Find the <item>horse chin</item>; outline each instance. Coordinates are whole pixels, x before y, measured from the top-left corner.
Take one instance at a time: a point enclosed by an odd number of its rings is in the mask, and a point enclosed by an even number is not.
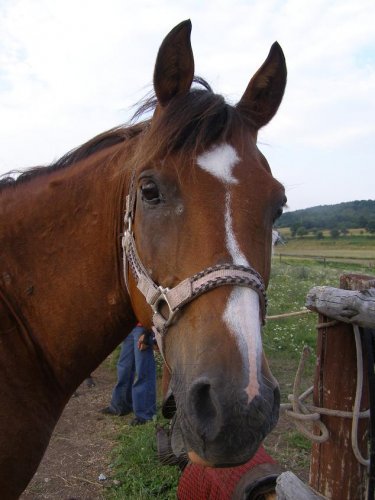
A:
[[[235,449],[230,445],[227,448],[221,438],[218,442],[208,442],[200,444],[193,449],[189,449],[189,445],[187,445],[189,450],[187,454],[191,462],[200,465],[220,468],[240,466],[248,462],[256,453],[266,434],[272,430],[273,427],[256,437],[254,436],[250,437],[248,441]]]
[[[207,467],[218,468],[235,467],[240,466],[248,462],[255,454],[260,445],[260,441],[259,443],[253,443],[254,445],[244,453],[235,457],[221,457],[216,454],[214,458],[210,460],[209,458],[203,457],[195,451],[191,450],[187,453],[189,459],[191,463],[202,466]],[[207,450],[205,453],[207,454]]]
[[[206,467],[214,467],[214,464],[210,463],[203,459],[196,453],[193,451],[189,451],[188,453],[188,457],[191,463],[192,462],[194,464]]]
[[[187,446],[189,450],[187,454],[191,462],[203,466],[208,466],[217,468],[236,467],[248,462],[256,453],[264,437],[256,439],[252,438],[245,446],[239,447],[235,450],[233,449],[227,450],[221,439],[220,442],[203,443],[196,446],[192,450],[188,444]]]

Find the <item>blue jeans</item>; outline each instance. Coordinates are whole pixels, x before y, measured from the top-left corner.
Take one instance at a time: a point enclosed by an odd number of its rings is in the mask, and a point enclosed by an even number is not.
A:
[[[136,417],[142,420],[151,420],[156,413],[156,369],[152,345],[141,351],[138,348],[138,342],[139,338],[146,330],[142,327],[137,325],[122,343],[121,350],[117,366],[117,374],[118,380],[116,385],[113,390],[111,402],[111,406],[116,412],[124,414],[129,413],[133,411]]]

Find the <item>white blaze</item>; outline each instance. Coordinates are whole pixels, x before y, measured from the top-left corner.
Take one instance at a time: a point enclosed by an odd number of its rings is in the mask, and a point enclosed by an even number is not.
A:
[[[249,373],[249,380],[246,391],[250,400],[259,393],[258,373],[261,356],[261,331],[258,293],[248,287],[235,287],[230,295],[223,315],[223,319],[231,333],[235,336],[237,344]],[[221,144],[198,157],[197,163],[201,168],[210,173],[225,184],[227,188],[225,199],[225,212],[224,216],[225,226],[225,240],[228,251],[232,258],[234,264],[238,265],[249,266],[249,263],[241,250],[234,234],[231,211],[231,195],[228,187],[239,182],[233,175],[233,170],[240,160],[235,149],[230,144]]]
[[[239,161],[239,158],[235,149],[230,145],[223,143],[223,144],[216,146],[198,157],[197,162],[200,167],[213,175],[226,184],[238,183],[237,179],[233,177],[232,170]]]
[[[227,248],[233,260],[233,264],[239,265],[248,266],[249,264],[246,258],[240,249],[233,230],[233,227],[231,211],[231,195],[227,190],[225,200],[225,214],[224,218],[225,222],[225,226],[226,242]]]

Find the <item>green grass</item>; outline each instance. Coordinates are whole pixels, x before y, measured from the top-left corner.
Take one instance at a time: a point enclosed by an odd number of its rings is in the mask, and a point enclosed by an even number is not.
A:
[[[178,468],[158,465],[156,454],[155,425],[151,423],[140,427],[131,427],[125,424],[120,434],[118,444],[114,451],[113,470],[119,485],[111,487],[106,494],[109,500],[121,499],[144,500],[155,498],[167,500],[176,498],[176,492],[179,475]],[[315,361],[316,331],[317,315],[312,313],[298,317],[268,321],[263,331],[263,340],[265,351],[273,373],[279,382],[282,396],[282,402],[287,402],[287,396],[292,392],[294,379],[303,345],[309,345],[313,351],[307,363],[302,383],[303,390],[312,384]],[[331,263],[325,267],[320,263],[310,260],[303,261],[287,260],[281,262],[275,257],[268,291],[269,301],[268,315],[297,311],[304,307],[307,292],[314,286],[319,285],[339,286],[339,276],[344,272],[360,272],[369,274],[369,270],[366,266]],[[266,440],[265,446],[274,459],[306,480],[309,463],[310,443],[289,424],[277,428]]]
[[[322,285],[339,286],[339,275],[343,272],[334,268],[322,266],[312,262],[309,266],[308,262],[300,263],[280,262],[274,261],[268,291],[269,302],[268,307],[268,315],[270,316],[282,313],[298,311],[304,307],[307,293],[313,286]],[[285,351],[289,353],[301,348],[303,342],[311,343],[312,334],[314,330],[314,319],[313,314],[279,320],[270,320],[266,325],[264,331],[264,343],[270,348],[271,352],[280,351]]]
[[[286,398],[291,391],[293,381],[303,347],[307,345],[311,348],[312,354],[306,364],[306,373],[304,379],[304,388],[310,383],[315,363],[316,328],[317,316],[312,313],[296,317],[268,321],[263,331],[263,345],[272,370],[280,385],[283,402],[287,402]],[[274,261],[271,278],[268,289],[269,302],[268,315],[298,311],[304,308],[307,293],[313,286],[320,285],[338,286],[340,272],[336,269],[324,268],[319,265],[298,265]]]
[[[179,473],[177,467],[162,466],[158,463],[156,453],[155,424],[151,422],[142,426],[132,427],[125,424],[118,438],[118,444],[113,451],[113,458],[112,468],[114,472],[113,478],[118,482],[117,486],[112,486],[107,492],[107,499],[112,500],[137,500],[160,499],[164,500],[175,499]]]

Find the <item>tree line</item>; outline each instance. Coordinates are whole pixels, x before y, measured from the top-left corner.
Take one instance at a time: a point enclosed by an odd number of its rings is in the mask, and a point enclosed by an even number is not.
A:
[[[334,237],[340,234],[346,234],[349,229],[358,228],[362,228],[371,233],[375,233],[375,200],[359,200],[332,205],[323,205],[284,213],[276,223],[277,228],[289,227],[293,236],[302,236],[307,233],[313,231],[318,235],[323,230],[329,230]]]

